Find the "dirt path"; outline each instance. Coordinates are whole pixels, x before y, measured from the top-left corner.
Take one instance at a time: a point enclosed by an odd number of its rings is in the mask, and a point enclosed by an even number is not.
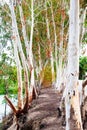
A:
[[[57,91],[56,91],[52,88],[44,88],[46,89],[41,89],[40,94],[37,99],[32,101],[31,107],[26,115],[22,114],[20,118],[19,120],[18,118],[18,124],[20,125],[20,129],[17,129],[16,121],[15,120],[12,113],[9,115],[8,116],[3,124],[4,127],[0,128],[0,130],[65,130],[65,122],[63,121],[65,121],[62,117],[64,116],[58,117],[58,110],[57,108],[59,107],[61,100],[62,95],[57,93]],[[87,130],[87,121],[84,128],[84,130]],[[72,123],[72,129],[75,130],[75,128],[73,122]]]
[[[65,130],[65,128],[66,127],[62,126],[61,118],[58,117],[58,111],[57,109],[61,100],[61,95],[57,95],[59,94],[52,88],[44,88],[46,89],[42,89],[38,98],[32,102],[32,105],[27,114],[27,118],[24,124],[20,124],[21,128],[20,130]],[[15,123],[7,130],[16,130],[17,128],[15,124]],[[25,119],[24,117],[23,119]]]
[[[32,119],[33,120],[34,120],[33,128],[34,126],[33,130],[62,130],[66,129],[62,126],[61,119],[62,118],[58,118],[58,113],[57,109],[59,105],[60,100],[61,102],[61,98],[60,94],[58,97],[58,93],[52,88],[45,88],[47,89],[42,89],[40,94],[36,102],[35,100],[33,103],[35,106],[30,110],[29,111],[29,115],[28,120]]]

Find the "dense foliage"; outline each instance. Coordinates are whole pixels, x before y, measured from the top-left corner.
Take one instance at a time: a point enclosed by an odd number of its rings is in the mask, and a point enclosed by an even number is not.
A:
[[[16,66],[12,66],[11,63],[12,63],[12,59],[8,56],[7,55],[6,53],[3,53],[1,57],[0,64],[0,94],[15,93],[17,92],[17,73]]]
[[[79,77],[80,79],[84,79],[86,75],[87,71],[87,57],[86,56],[84,57],[80,57],[79,64]]]
[[[7,4],[3,5],[5,6],[0,5],[0,34],[1,32],[0,39],[0,47],[2,48],[0,54],[0,93],[6,93],[6,85],[8,88],[8,92],[10,92],[12,93],[17,91],[17,76],[16,67],[12,66],[13,58],[12,60],[13,54],[12,41],[11,32],[12,34],[11,24],[12,24],[10,11]],[[57,47],[58,55],[57,53],[58,59],[59,61],[60,55],[63,55],[63,64],[66,62],[67,58],[67,47],[68,39],[69,13],[69,0],[64,1],[64,3],[60,0],[59,1],[55,0],[48,0],[47,3],[47,12],[49,23],[50,30],[50,34],[52,46],[53,55],[55,58],[54,46],[54,42],[55,42],[53,25],[51,9],[51,1],[52,3],[53,11],[56,28],[57,40]],[[38,45],[40,45],[40,49],[42,63],[42,67],[44,67],[44,63],[48,60],[50,60],[50,55],[49,42],[47,38],[46,16],[46,10],[44,4],[45,6],[45,0],[38,0],[40,1],[35,1],[34,6],[34,12],[35,20],[33,42],[33,50],[34,64],[35,62],[34,67],[37,67],[39,63],[38,61],[39,57],[38,50]],[[31,5],[29,0],[24,0],[22,1],[22,5],[24,16],[24,18],[26,26],[26,30],[28,38],[29,39],[31,23]],[[23,50],[26,57],[26,48],[24,44],[24,42],[23,35],[21,29],[22,27],[19,12],[18,5],[19,4],[15,5],[15,11],[20,37],[22,44]],[[80,79],[83,79],[85,74],[87,70],[87,64],[86,66],[87,60],[87,58],[86,57],[82,58],[81,56],[80,61],[80,76],[79,74]],[[44,82],[48,82],[50,79],[50,82],[52,82],[51,77],[52,79],[51,73],[51,69],[49,64],[47,67],[46,65],[45,71],[43,70],[45,76]],[[62,52],[61,50],[61,35],[62,25],[64,21],[63,44]],[[80,8],[84,10],[86,6],[86,0],[81,0],[80,3]],[[82,37],[82,42],[83,44],[87,42],[87,34],[85,31],[83,38]],[[84,29],[86,29],[87,25],[87,15],[86,13],[86,18],[83,25]],[[11,49],[12,51],[9,57],[3,48],[7,48],[7,50],[9,53]],[[8,46],[8,41],[12,42],[10,46]],[[54,66],[55,68],[55,63]]]

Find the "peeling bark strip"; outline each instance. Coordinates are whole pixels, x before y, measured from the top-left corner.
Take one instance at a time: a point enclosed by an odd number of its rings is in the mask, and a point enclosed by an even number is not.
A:
[[[69,35],[68,52],[68,56],[67,77],[66,95],[65,99],[66,113],[66,130],[79,130],[83,130],[82,125],[81,115],[80,108],[79,98],[78,87],[78,81],[79,65],[79,0],[70,0],[70,13],[69,17],[70,21],[69,26]],[[75,123],[73,125],[74,129],[72,127],[71,122]]]

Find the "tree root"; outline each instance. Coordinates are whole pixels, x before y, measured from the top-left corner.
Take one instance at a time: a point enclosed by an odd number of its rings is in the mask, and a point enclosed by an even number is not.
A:
[[[17,109],[13,104],[11,101],[6,95],[4,96],[8,104],[12,110],[16,118],[16,120],[17,130],[19,130],[24,123],[25,123],[26,119],[26,113],[28,113],[28,109],[30,108],[30,105],[33,99],[36,99],[38,97],[37,90],[36,91],[35,87],[33,87],[32,97],[31,101],[29,101],[29,97],[27,94],[26,99],[26,100],[24,105],[22,109],[20,108]]]

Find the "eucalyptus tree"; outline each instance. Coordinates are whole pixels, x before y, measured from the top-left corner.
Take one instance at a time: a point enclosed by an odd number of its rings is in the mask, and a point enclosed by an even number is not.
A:
[[[66,93],[65,101],[66,113],[66,130],[71,130],[73,129],[71,124],[72,120],[74,124],[74,129],[78,130],[82,130],[83,129],[82,126],[81,116],[80,107],[79,97],[78,88],[78,84],[79,68],[79,0],[70,0],[70,9],[69,20],[70,18],[69,27],[69,35],[68,52],[68,61],[67,72],[67,76]],[[73,111],[73,115],[72,113]]]
[[[22,29],[23,37],[25,45],[27,56],[27,58],[28,68],[31,74],[30,76],[31,80],[30,79],[31,85],[30,86],[31,92],[29,93],[31,96],[32,97],[33,86],[34,87],[35,87],[34,78],[34,72],[33,59],[32,46],[33,38],[33,34],[34,22],[33,18],[34,20],[33,10],[34,12],[33,5],[34,7],[33,2],[32,0],[31,5],[31,29],[30,36],[30,40],[29,42],[26,30],[26,26],[25,22],[24,17],[22,6],[22,5],[19,4],[20,20],[21,18]]]
[[[53,52],[53,46],[51,40],[49,26],[49,21],[47,13],[47,1],[45,0],[46,12],[46,20],[47,32],[47,36],[49,48],[50,54],[51,67],[52,71],[52,81],[53,83],[54,75],[54,65]]]
[[[15,60],[17,64],[15,65],[17,65],[17,69],[18,83],[18,106],[19,110],[21,109],[22,111],[23,107],[23,103],[22,92],[22,72],[20,60],[21,57],[22,66],[24,70],[24,72],[25,76],[24,74],[25,84],[26,82],[25,86],[26,98],[26,102],[28,102],[27,99],[28,101],[29,91],[29,85],[28,76],[28,72],[26,63],[26,59],[22,48],[20,37],[18,30],[18,28],[16,18],[15,11],[13,3],[13,1],[10,1],[9,6],[9,8],[11,12],[12,26],[12,38],[14,46]],[[10,106],[13,110],[16,115],[17,111],[18,110],[14,110],[17,108],[13,109],[12,106],[13,108],[12,102],[11,104],[9,103]],[[28,105],[27,103],[26,110],[27,110]],[[9,98],[8,100],[6,96],[6,98],[9,102]],[[20,59],[19,57],[20,54]]]
[[[24,113],[28,111],[29,104],[30,104],[33,98],[33,93],[36,98],[37,95],[35,87],[34,66],[33,49],[33,39],[34,33],[33,35],[34,30],[35,18],[39,15],[35,14],[35,13],[37,6],[35,7],[35,1],[28,1],[27,5],[28,4],[32,3],[29,9],[30,10],[30,14],[27,14],[27,16],[25,16],[26,10],[24,7],[24,3],[21,2],[23,1],[14,1],[10,0],[8,5],[11,15],[12,32],[12,36],[11,37],[14,49],[14,55],[17,68],[18,90],[18,109],[14,106],[7,96],[5,96],[5,97],[13,111],[16,116],[20,114],[18,113]],[[25,99],[23,103],[23,100],[23,85],[25,89]],[[29,19],[30,21],[30,27],[29,24],[25,19]],[[23,45],[25,46],[25,50],[24,51]],[[17,10],[19,11],[17,15]],[[21,28],[19,25],[20,22]],[[18,15],[20,16],[18,19]],[[29,29],[27,32],[27,28]],[[24,86],[23,84],[24,81]],[[36,4],[37,5],[37,1]],[[28,35],[29,33],[29,37]],[[26,18],[27,17],[29,18]],[[40,48],[39,49],[40,51]],[[24,52],[25,51],[27,52]]]
[[[63,59],[64,51],[63,53],[64,49],[64,28],[65,16],[65,12],[66,14],[65,9],[65,1],[64,0],[62,1],[60,7],[61,5],[61,15],[60,28],[61,28],[60,31],[60,41],[58,51],[59,49],[58,56],[58,61],[57,72],[56,83],[56,87],[60,92],[61,87],[60,89],[61,85],[61,83],[65,82],[64,81],[63,77],[62,79],[63,75],[63,64],[66,64],[64,63],[63,63]]]
[[[53,24],[54,34],[54,47],[55,51],[54,49],[55,54],[55,58],[56,66],[56,73],[57,71],[58,66],[57,59],[58,61],[57,57],[58,58],[57,56],[58,52],[57,47],[58,49],[57,44],[57,38],[56,27],[54,14],[53,8],[53,4],[51,0],[51,11]]]

